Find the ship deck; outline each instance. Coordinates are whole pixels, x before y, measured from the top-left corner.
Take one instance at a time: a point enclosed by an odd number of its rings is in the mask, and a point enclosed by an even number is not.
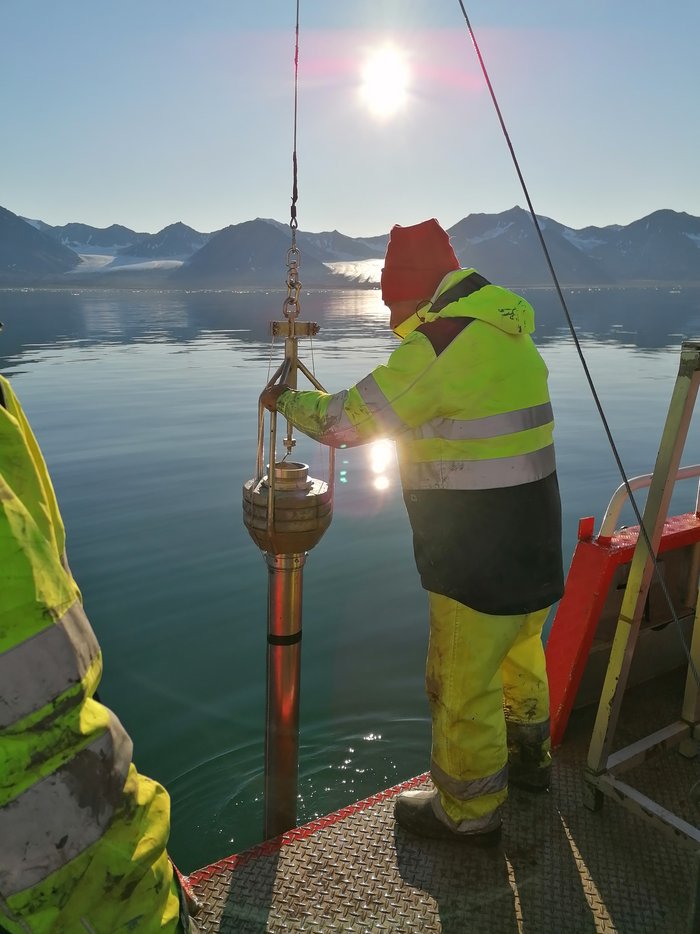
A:
[[[573,713],[563,745],[556,751],[552,789],[543,795],[513,789],[505,809],[503,843],[498,851],[475,851],[457,844],[418,840],[394,826],[393,799],[402,789],[428,782],[427,775],[418,777],[194,873],[188,878],[203,906],[196,919],[203,934],[262,934],[266,932],[437,934],[614,934],[679,934],[695,929],[689,918],[699,918],[696,901],[697,855],[686,841],[663,832],[610,799],[595,814],[584,806],[583,770],[596,709],[590,707]],[[624,780],[693,825],[698,824],[698,805],[691,790],[700,777],[700,763],[671,748],[627,772]],[[622,747],[679,719],[685,673],[677,672],[627,692],[615,744]]]

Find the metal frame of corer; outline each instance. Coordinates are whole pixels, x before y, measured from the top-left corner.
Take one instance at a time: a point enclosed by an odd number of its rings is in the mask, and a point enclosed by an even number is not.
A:
[[[308,551],[316,545],[330,524],[332,516],[334,461],[333,448],[329,449],[329,482],[309,478],[307,464],[287,460],[295,445],[290,422],[283,442],[288,454],[277,460],[277,412],[270,412],[268,455],[270,464],[265,465],[265,406],[259,401],[256,475],[243,486],[244,522],[253,540],[264,553],[268,571],[267,691],[265,744],[264,835],[267,840],[296,826],[298,771],[300,672],[301,658],[303,569]],[[289,294],[283,306],[284,320],[270,322],[272,336],[284,336],[285,358],[265,387],[283,385],[296,389],[299,370],[315,388],[323,391],[323,387],[298,357],[298,342],[300,337],[312,337],[320,331],[317,323],[296,321],[299,314],[297,266],[300,258],[294,245],[288,256],[294,295]]]

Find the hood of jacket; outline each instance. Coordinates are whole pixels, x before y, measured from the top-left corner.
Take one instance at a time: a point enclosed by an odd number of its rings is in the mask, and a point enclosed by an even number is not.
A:
[[[422,324],[435,320],[439,317],[469,317],[483,321],[506,333],[514,335],[531,334],[534,330],[534,309],[525,299],[505,288],[489,283],[450,302],[435,313],[430,310],[442,295],[467,280],[477,271],[472,268],[453,270],[445,276],[438,286],[430,302],[393,330],[402,340]]]
[[[530,303],[520,296],[509,290],[489,283],[463,297],[449,303],[438,312],[439,317],[472,317],[492,325],[509,334],[531,334],[534,330],[534,311]],[[452,271],[444,277],[430,302],[435,303],[439,297],[470,277],[476,271],[471,268]]]

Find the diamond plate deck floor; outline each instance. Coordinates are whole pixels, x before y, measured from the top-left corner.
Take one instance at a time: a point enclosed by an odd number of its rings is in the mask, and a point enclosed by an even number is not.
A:
[[[553,787],[549,793],[536,795],[513,789],[506,807],[502,847],[492,852],[466,850],[458,844],[417,840],[394,826],[393,799],[400,790],[429,781],[424,775],[192,874],[189,880],[204,906],[196,919],[203,934],[262,934],[266,932],[437,934],[658,934],[685,934],[695,882],[692,850],[610,800],[595,814],[584,808],[582,776],[595,710],[575,712],[564,743],[555,756]],[[700,764],[672,750],[626,773],[624,779],[692,824],[698,823],[697,805],[691,801],[690,789],[700,778]],[[618,733],[618,748],[679,718],[683,681],[679,673],[629,693]]]

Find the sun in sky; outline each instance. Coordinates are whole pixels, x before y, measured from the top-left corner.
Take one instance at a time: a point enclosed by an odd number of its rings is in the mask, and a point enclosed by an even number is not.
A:
[[[394,45],[387,44],[370,51],[362,65],[362,83],[360,89],[361,99],[370,112],[379,119],[388,119],[400,112],[407,103],[410,83],[410,70],[406,54]]]

